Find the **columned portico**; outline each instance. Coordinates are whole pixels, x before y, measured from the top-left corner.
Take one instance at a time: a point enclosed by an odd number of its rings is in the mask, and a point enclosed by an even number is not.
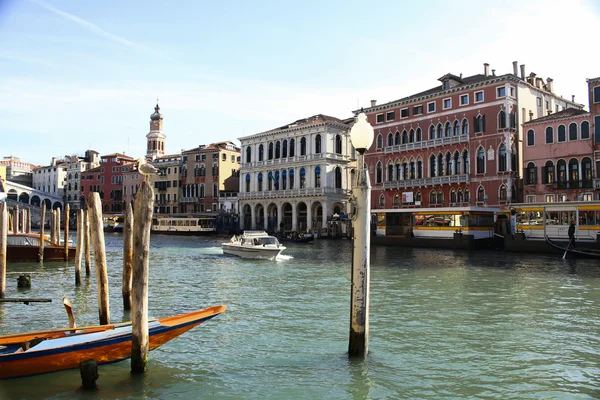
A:
[[[291,202],[292,210],[292,231],[297,231],[298,227],[297,220],[297,201],[293,201]]]

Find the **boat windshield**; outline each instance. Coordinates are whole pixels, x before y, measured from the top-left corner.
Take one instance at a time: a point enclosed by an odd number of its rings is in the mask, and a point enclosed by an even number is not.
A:
[[[278,240],[276,238],[272,237],[262,237],[260,238],[255,238],[255,244],[262,245],[275,245],[279,244]]]

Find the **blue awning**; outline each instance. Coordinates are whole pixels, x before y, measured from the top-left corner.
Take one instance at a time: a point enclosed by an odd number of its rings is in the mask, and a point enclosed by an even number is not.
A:
[[[289,173],[290,177],[293,177],[294,175],[294,170],[292,169],[290,169]]]
[[[250,179],[251,179],[249,174],[247,174],[246,177],[246,181],[250,181]]]
[[[302,168],[300,170],[300,176],[305,176],[305,170],[306,169]]]
[[[258,180],[261,181],[263,180],[263,176],[262,173],[259,173],[258,176]]]
[[[318,165],[315,169],[315,174],[318,174],[316,175],[320,174],[320,168]]]
[[[282,172],[282,176],[285,180],[287,173],[287,172],[288,171],[284,170]]]

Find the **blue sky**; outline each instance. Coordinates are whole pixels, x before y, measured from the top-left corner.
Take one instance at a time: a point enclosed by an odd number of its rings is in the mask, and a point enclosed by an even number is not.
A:
[[[157,97],[163,114],[167,153],[174,153],[203,144],[238,138],[268,130],[319,113],[345,118],[375,98],[380,104],[437,86],[437,79],[447,73],[470,75],[483,72],[483,62],[488,62],[497,74],[511,73],[513,60],[526,65],[526,72],[553,78],[555,93],[587,105],[586,78],[600,77],[600,56],[596,48],[597,28],[600,24],[600,7],[595,0],[563,0],[431,1],[243,1],[153,1],[0,0],[0,108],[3,118],[0,128],[0,156],[14,155],[34,164],[47,165],[52,157],[83,153],[89,148],[104,154],[121,151],[134,157],[144,156],[149,122]]]

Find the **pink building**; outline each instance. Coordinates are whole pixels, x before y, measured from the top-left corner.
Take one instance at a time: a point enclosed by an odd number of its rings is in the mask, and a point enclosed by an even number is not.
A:
[[[600,154],[596,155],[595,148],[597,144],[592,133],[600,129],[597,122],[594,126],[594,113],[567,107],[567,109],[538,118],[523,123],[524,140],[523,163],[524,168],[523,185],[523,201],[528,202],[586,201],[599,200],[600,186],[594,183],[598,176],[598,163],[600,163]],[[600,80],[587,80],[590,87],[590,109],[594,109],[594,100],[600,103]],[[598,98],[594,99],[594,85],[596,85]]]

